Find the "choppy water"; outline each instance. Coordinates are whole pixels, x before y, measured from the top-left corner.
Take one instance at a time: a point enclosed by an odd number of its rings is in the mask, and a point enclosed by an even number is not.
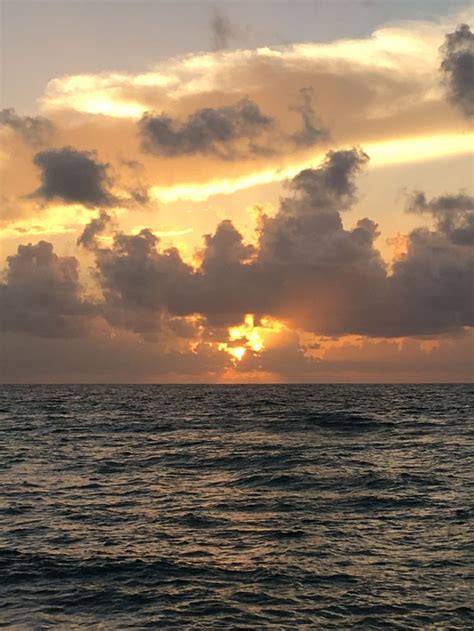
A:
[[[472,586],[474,550],[472,545],[474,448],[472,418],[468,413],[473,386],[303,386],[2,386],[0,398],[0,498],[1,520],[0,559],[0,626],[17,629],[273,629],[473,629]]]

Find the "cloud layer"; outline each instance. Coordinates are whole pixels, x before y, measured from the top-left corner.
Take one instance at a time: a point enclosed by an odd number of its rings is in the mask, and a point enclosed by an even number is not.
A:
[[[278,212],[273,217],[261,216],[257,245],[245,244],[241,235],[229,220],[221,221],[214,234],[206,235],[199,268],[184,262],[177,248],[160,249],[158,238],[147,228],[134,236],[115,231],[112,246],[104,247],[98,240],[102,231],[114,225],[105,210],[85,228],[78,242],[93,252],[95,259],[95,277],[104,295],[97,308],[110,324],[145,334],[161,329],[163,318],[200,316],[211,326],[228,326],[242,322],[245,314],[252,313],[258,318],[269,316],[282,320],[290,326],[322,335],[336,336],[354,334],[380,337],[425,336],[458,331],[474,323],[472,288],[474,273],[473,235],[474,217],[474,199],[462,194],[427,200],[423,193],[415,193],[408,203],[408,211],[433,215],[434,227],[416,229],[407,236],[407,254],[394,263],[391,274],[374,244],[378,226],[368,218],[360,219],[352,229],[345,229],[340,215],[353,205],[356,193],[355,177],[369,157],[359,149],[329,152],[320,168],[303,170],[288,184],[288,195],[282,199]],[[4,327],[27,329],[30,322],[32,333],[52,334],[27,305],[39,305],[63,324],[54,326],[59,331],[67,330],[68,316],[81,315],[84,307],[78,282],[78,261],[72,258],[60,259],[53,253],[51,244],[42,242],[35,246],[20,246],[17,256],[9,257],[6,281],[2,287],[5,297]]]
[[[228,326],[241,322],[247,313],[281,319],[291,326],[321,335],[336,336],[354,334],[380,337],[425,336],[457,331],[473,324],[472,284],[474,261],[472,246],[473,199],[463,195],[449,196],[428,201],[422,193],[416,193],[409,203],[409,211],[428,213],[434,217],[434,229],[417,229],[407,236],[407,255],[396,261],[391,274],[374,244],[378,226],[368,218],[360,219],[352,230],[343,226],[341,213],[348,210],[356,199],[355,177],[369,157],[359,149],[329,152],[320,168],[301,171],[289,184],[289,193],[274,216],[261,216],[257,245],[245,244],[241,235],[228,219],[220,223],[214,234],[206,236],[200,266],[195,268],[184,262],[176,248],[160,249],[159,240],[148,228],[135,235],[116,233],[111,247],[97,246],[96,233],[109,222],[104,213],[85,229],[79,241],[93,250],[96,262],[96,275],[105,296],[104,313],[112,324],[142,332],[152,331],[160,327],[162,317],[201,316],[212,326]]]

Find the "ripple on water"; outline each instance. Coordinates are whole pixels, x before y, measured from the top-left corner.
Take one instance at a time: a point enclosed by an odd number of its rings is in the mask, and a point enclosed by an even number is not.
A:
[[[472,552],[473,426],[470,411],[471,386],[294,386],[7,386],[0,393],[0,451],[0,498],[2,535],[0,541],[0,627],[16,629],[129,629],[133,628],[246,629],[436,628],[472,629]]]

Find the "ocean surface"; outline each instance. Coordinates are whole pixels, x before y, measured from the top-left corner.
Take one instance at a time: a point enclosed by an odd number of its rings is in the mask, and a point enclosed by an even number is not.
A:
[[[10,629],[250,629],[474,629],[473,580],[474,425],[471,413],[473,385],[382,385],[132,386],[1,386],[0,397],[0,627]]]

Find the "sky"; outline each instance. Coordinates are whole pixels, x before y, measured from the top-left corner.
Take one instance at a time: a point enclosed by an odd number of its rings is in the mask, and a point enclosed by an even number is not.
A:
[[[474,63],[473,4],[433,0],[189,1],[1,0],[0,231],[0,380],[9,383],[85,383],[464,382],[473,380],[474,183],[473,178]]]

